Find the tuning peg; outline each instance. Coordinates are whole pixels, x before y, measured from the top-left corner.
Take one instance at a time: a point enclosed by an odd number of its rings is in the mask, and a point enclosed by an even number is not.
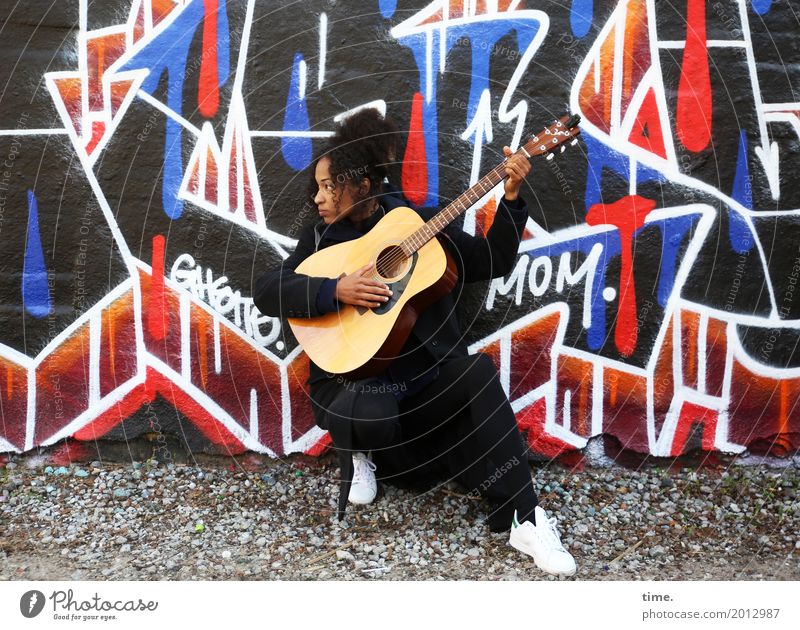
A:
[[[552,153],[548,153],[546,157],[547,160],[552,160],[554,158],[554,154]]]
[[[560,150],[560,152],[564,153],[563,152],[565,151],[566,147],[565,145],[561,145]]]
[[[577,137],[570,142],[571,147],[577,144],[578,142]]]

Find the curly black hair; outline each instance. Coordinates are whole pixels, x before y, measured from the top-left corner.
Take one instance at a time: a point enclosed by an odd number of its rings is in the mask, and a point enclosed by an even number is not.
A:
[[[364,108],[347,117],[338,124],[333,135],[327,144],[311,163],[308,195],[312,197],[316,195],[318,185],[315,178],[315,169],[319,160],[325,157],[329,158],[331,177],[337,187],[359,182],[366,177],[370,183],[370,191],[362,197],[354,190],[354,198],[359,203],[380,194],[384,179],[392,174],[397,148],[398,128],[391,120],[384,117],[375,108]]]
[[[395,123],[391,119],[384,117],[376,108],[368,107],[355,112],[342,121],[336,129],[336,137],[342,142],[352,142],[366,139],[379,145],[376,149],[384,154],[387,165],[395,161],[399,131]]]

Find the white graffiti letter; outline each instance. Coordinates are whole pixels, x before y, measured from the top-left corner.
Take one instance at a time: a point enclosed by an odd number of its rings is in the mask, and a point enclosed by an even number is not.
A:
[[[506,296],[510,291],[512,287],[516,284],[515,305],[521,305],[525,273],[529,259],[528,255],[522,255],[519,260],[515,268],[509,276],[508,281],[504,281],[503,278],[494,278],[490,284],[486,305],[486,310],[492,310],[494,303],[496,292]]]
[[[564,288],[565,281],[574,287],[585,275],[584,300],[582,323],[584,328],[589,328],[591,324],[591,306],[592,292],[595,272],[603,247],[601,243],[596,243],[593,247],[583,263],[573,275],[571,268],[571,253],[567,252],[562,253],[557,274],[556,285],[557,292],[561,293]]]
[[[529,288],[532,294],[536,297],[540,297],[546,292],[552,277],[552,263],[548,255],[535,258],[531,265],[529,275]],[[537,283],[537,277],[539,268],[543,268],[544,272],[541,282]]]

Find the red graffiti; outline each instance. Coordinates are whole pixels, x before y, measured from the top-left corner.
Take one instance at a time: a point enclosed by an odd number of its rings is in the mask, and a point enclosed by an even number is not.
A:
[[[427,163],[423,122],[423,96],[418,91],[413,97],[411,117],[407,144],[403,160],[401,178],[402,188],[410,201],[417,205],[423,204],[427,196],[428,183],[427,172]]]
[[[715,436],[718,418],[718,411],[702,407],[696,404],[686,402],[682,406],[677,426],[674,433],[670,455],[676,457],[698,445],[687,443],[694,431],[700,431],[700,447],[705,451],[714,451]]]
[[[656,205],[655,201],[635,195],[630,195],[610,204],[595,204],[590,208],[586,218],[586,223],[593,226],[607,224],[618,228],[621,247],[621,263],[617,318],[615,332],[615,344],[619,352],[624,356],[630,356],[635,349],[638,335],[637,312],[633,266],[632,245],[635,231],[643,225],[645,217]]]
[[[217,57],[217,22],[218,0],[204,0],[205,13],[203,23],[203,32],[201,62],[200,74],[198,86],[198,109],[205,118],[212,118],[216,115],[219,105],[219,81]]]
[[[549,434],[545,428],[547,404],[545,398],[540,398],[524,409],[517,413],[517,419],[520,430],[526,433],[528,446],[532,452],[551,458],[555,457],[575,449],[569,443]]]
[[[654,90],[650,89],[644,99],[635,119],[629,138],[631,142],[665,159],[667,158],[658,107]]]
[[[153,237],[152,256],[152,279],[149,296],[148,315],[148,331],[155,340],[162,340],[166,337],[167,327],[165,308],[165,292],[164,259],[165,240],[163,235],[157,235]]]
[[[91,138],[86,146],[86,150],[87,154],[91,154],[104,135],[106,129],[104,121],[92,121],[92,134]]]
[[[712,102],[706,34],[705,0],[688,0],[687,13],[687,32],[678,90],[676,120],[677,124],[677,135],[685,147],[691,151],[698,152],[706,148],[710,142],[712,119]]]
[[[99,414],[89,423],[74,433],[73,437],[78,440],[95,440],[102,437],[116,426],[133,415],[144,405],[155,400],[156,393],[181,413],[199,430],[203,437],[220,448],[220,452],[233,455],[245,452],[246,448],[239,439],[202,404],[197,401],[169,378],[149,366],[146,372],[146,382],[135,387],[107,410]]]

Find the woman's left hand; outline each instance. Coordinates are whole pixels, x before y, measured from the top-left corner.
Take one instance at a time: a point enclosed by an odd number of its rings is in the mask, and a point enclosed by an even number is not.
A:
[[[505,165],[506,178],[504,186],[505,196],[506,200],[513,201],[518,197],[520,187],[523,181],[529,173],[531,169],[530,161],[521,153],[514,154],[508,146],[504,146],[503,152],[507,158]]]

